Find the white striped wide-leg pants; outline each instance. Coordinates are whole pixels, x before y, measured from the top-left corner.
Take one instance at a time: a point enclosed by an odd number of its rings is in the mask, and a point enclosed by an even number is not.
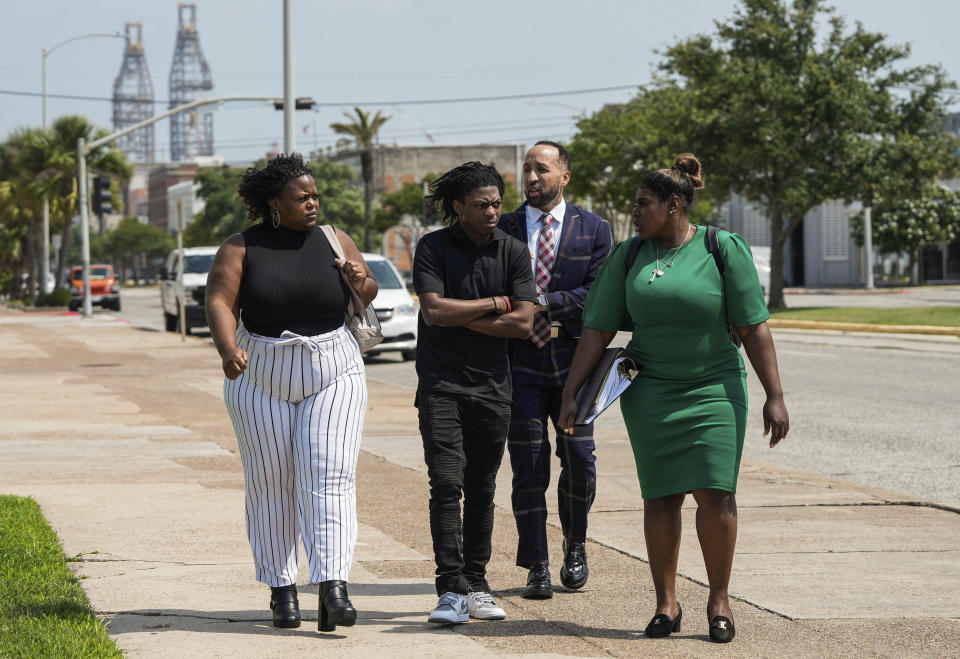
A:
[[[250,334],[241,324],[237,331],[237,345],[248,352],[248,367],[238,379],[225,381],[224,397],[238,440],[246,484],[246,527],[256,567],[256,580],[271,586],[295,585],[299,567],[299,542],[302,537],[309,563],[311,584],[331,580],[348,580],[357,536],[356,495],[356,468],[367,401],[364,365],[356,341],[345,327],[319,336],[305,337],[286,332],[279,339]]]

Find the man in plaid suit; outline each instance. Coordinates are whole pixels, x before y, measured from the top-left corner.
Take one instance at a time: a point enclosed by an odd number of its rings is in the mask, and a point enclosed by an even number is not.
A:
[[[551,448],[548,436],[548,420],[552,421],[556,436],[556,453],[562,464],[557,490],[559,515],[564,536],[564,561],[560,573],[561,582],[569,589],[582,588],[588,577],[585,544],[588,513],[594,498],[596,478],[593,425],[578,427],[571,436],[557,426],[562,390],[582,328],[582,309],[588,291],[612,247],[612,233],[606,220],[564,201],[563,190],[572,176],[570,158],[565,148],[556,142],[540,141],[531,148],[524,158],[522,180],[526,202],[515,211],[501,216],[500,229],[528,244],[538,297],[533,330],[529,338],[516,341],[512,365],[513,405],[507,443],[513,472],[512,504],[519,535],[517,565],[529,569],[524,597],[542,599],[553,597],[546,534],[546,491],[550,483]]]

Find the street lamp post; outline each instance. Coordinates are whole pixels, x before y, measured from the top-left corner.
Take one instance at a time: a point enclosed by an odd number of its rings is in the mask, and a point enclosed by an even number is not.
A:
[[[46,60],[47,56],[62,46],[77,40],[91,38],[125,38],[120,34],[93,33],[76,36],[65,40],[48,49],[42,49],[42,127],[45,131],[47,127],[46,66]],[[49,268],[49,249],[50,243],[49,220],[49,198],[45,192],[43,196],[42,215],[42,268],[40,288],[40,292],[45,291],[46,279]]]
[[[283,48],[284,70],[283,82],[284,104],[284,150],[288,155],[295,150],[295,124],[294,120],[295,106],[294,79],[294,58],[293,35],[294,26],[293,17],[293,0],[283,0]]]
[[[174,108],[126,128],[86,144],[84,138],[78,138],[78,197],[82,236],[83,294],[83,316],[88,318],[92,316],[92,305],[89,282],[89,221],[87,197],[85,182],[86,174],[86,156],[99,147],[112,143],[121,137],[175,114],[201,106],[236,101],[248,101],[278,103],[282,100],[276,97],[244,96],[226,96],[192,101]]]

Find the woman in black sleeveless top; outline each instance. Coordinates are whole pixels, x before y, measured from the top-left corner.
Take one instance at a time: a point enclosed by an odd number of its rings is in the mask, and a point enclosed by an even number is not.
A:
[[[238,190],[253,226],[241,234],[231,235],[219,249],[207,280],[206,314],[225,374],[224,398],[236,433],[245,476],[247,531],[254,557],[257,580],[270,586],[274,626],[298,627],[301,621],[295,581],[299,570],[299,543],[303,540],[309,563],[311,583],[320,583],[319,627],[323,632],[354,624],[357,614],[348,597],[346,586],[357,536],[355,474],[367,397],[363,361],[356,342],[343,323],[350,294],[338,270],[342,268],[365,305],[377,295],[377,283],[351,238],[337,229],[336,234],[347,260],[341,263],[318,225],[318,192],[311,172],[298,153],[277,156],[262,169],[247,169]]]

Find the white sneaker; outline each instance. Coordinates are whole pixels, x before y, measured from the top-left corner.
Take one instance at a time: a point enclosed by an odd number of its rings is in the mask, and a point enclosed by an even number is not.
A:
[[[469,616],[475,619],[486,620],[502,620],[506,618],[504,610],[496,604],[490,593],[484,592],[470,592],[467,597],[468,603]]]
[[[468,596],[453,592],[445,592],[440,598],[437,606],[431,613],[428,618],[428,622],[440,624],[459,624],[468,622],[469,618],[468,607]]]

